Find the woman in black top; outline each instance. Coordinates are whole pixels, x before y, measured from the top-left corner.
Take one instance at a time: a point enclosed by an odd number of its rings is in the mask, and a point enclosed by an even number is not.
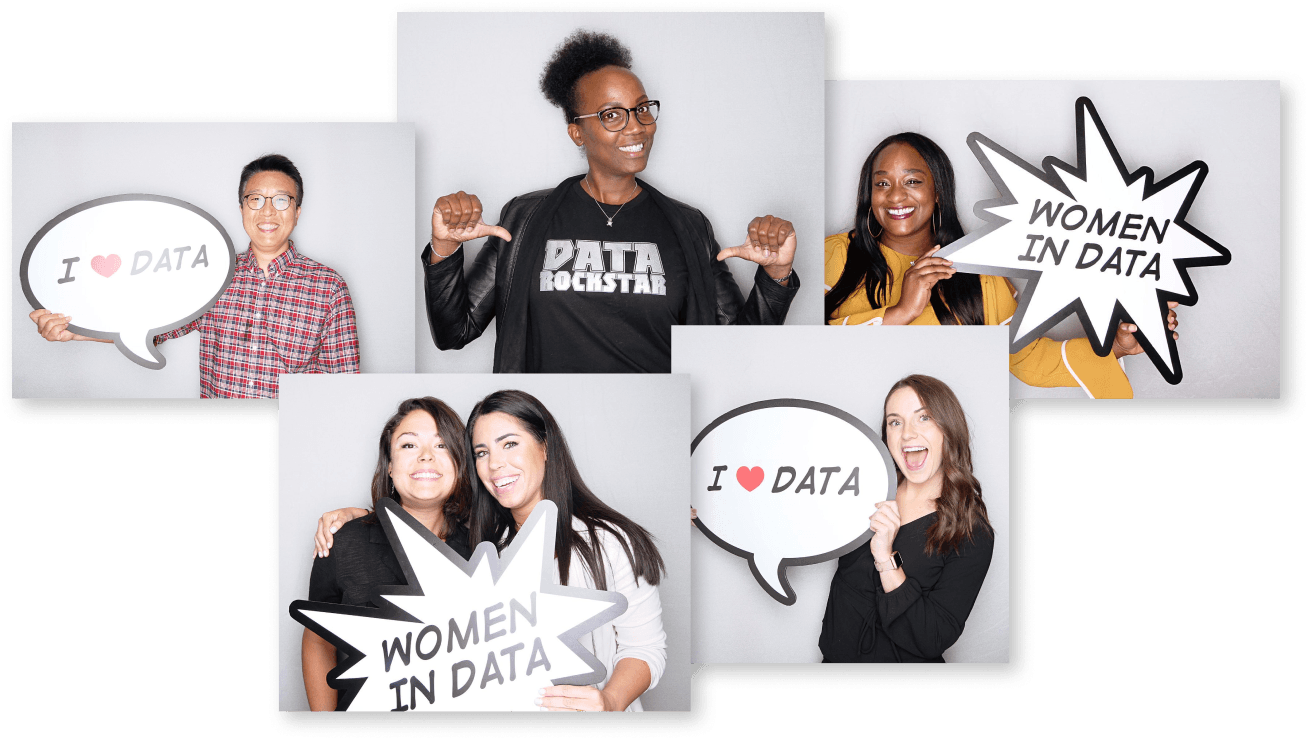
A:
[[[467,445],[464,424],[446,404],[432,397],[405,399],[384,426],[379,439],[379,455],[371,486],[373,513],[347,522],[336,531],[330,553],[320,545],[311,572],[309,601],[362,606],[381,607],[372,601],[379,586],[405,585],[404,575],[374,511],[380,499],[388,497],[396,500],[409,513],[465,559],[471,556],[466,523],[473,493],[467,468]],[[302,670],[311,710],[336,710],[337,692],[327,684],[327,675],[341,657],[330,643],[306,627],[302,642]]]
[[[942,653],[958,639],[984,580],[992,555],[994,535],[988,520],[979,482],[972,474],[970,438],[964,412],[949,386],[930,376],[911,375],[894,384],[885,401],[882,437],[897,465],[896,499],[879,504],[870,526],[874,534],[869,544],[841,557],[830,590],[819,646],[826,662],[943,662]]]
[[[517,197],[505,205],[497,226],[484,223],[479,198],[461,191],[438,199],[432,215],[432,240],[422,255],[428,316],[434,342],[442,349],[459,349],[478,337],[496,316],[495,372],[669,372],[672,324],[781,324],[800,282],[791,270],[796,241],[792,223],[769,215],[751,220],[745,245],[721,250],[703,213],[667,197],[636,177],[646,167],[653,144],[660,101],[650,99],[631,69],[631,53],[614,37],[580,30],[567,39],[547,65],[540,81],[543,94],[564,112],[569,137],[585,154],[589,169],[554,188]],[[722,260],[734,255],[758,263],[754,287],[746,301]],[[490,236],[465,278],[461,242]]]

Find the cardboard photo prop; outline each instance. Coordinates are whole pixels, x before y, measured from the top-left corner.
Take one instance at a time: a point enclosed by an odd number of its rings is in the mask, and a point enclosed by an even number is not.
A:
[[[1108,356],[1120,321],[1138,325],[1134,335],[1164,378],[1175,385],[1183,376],[1176,344],[1167,325],[1168,300],[1191,306],[1199,300],[1186,269],[1191,267],[1229,264],[1230,252],[1184,220],[1208,171],[1204,161],[1195,161],[1157,183],[1148,166],[1129,172],[1089,98],[1076,100],[1077,165],[1046,156],[1042,172],[979,133],[973,132],[966,140],[1002,197],[976,203],[973,212],[987,224],[937,253],[961,271],[1029,279],[1009,328],[1013,353],[1031,343],[1072,313],[1076,313],[1097,355]]]
[[[696,526],[715,544],[747,561],[758,584],[773,598],[785,605],[795,604],[796,596],[787,579],[786,567],[831,561],[870,540],[869,520],[879,502],[894,498],[896,483],[894,463],[875,431],[852,415],[826,404],[796,399],[777,399],[748,404],[723,414],[701,431],[692,443],[692,505],[697,511]]]
[[[592,685],[606,678],[606,667],[580,644],[578,639],[624,613],[628,605],[622,593],[554,585],[554,556],[557,510],[553,502],[540,501],[509,547],[499,554],[490,542],[481,542],[466,562],[391,499],[384,499],[376,512],[409,585],[379,588],[373,600],[383,608],[356,607],[299,600],[290,604],[290,616],[349,656],[328,674],[328,684],[339,691],[338,707],[342,709],[372,711],[440,710],[449,711],[538,711],[535,701],[541,688],[551,685]]]
[[[162,369],[167,361],[154,345],[153,336],[189,324],[211,308],[234,277],[235,253],[232,241],[219,222],[197,206],[174,198],[143,193],[98,198],[68,209],[44,225],[29,242],[21,259],[20,276],[23,291],[31,307],[71,316],[69,332],[113,342],[126,358],[148,369]]]

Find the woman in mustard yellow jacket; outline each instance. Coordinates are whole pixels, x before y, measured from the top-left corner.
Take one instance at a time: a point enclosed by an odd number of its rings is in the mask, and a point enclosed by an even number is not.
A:
[[[828,236],[825,242],[825,310],[829,325],[920,325],[965,324],[1007,325],[1017,307],[1016,290],[1006,278],[958,273],[948,260],[931,255],[964,235],[957,213],[953,168],[946,154],[929,138],[912,132],[887,137],[871,152],[862,168],[854,228],[845,233]],[[1086,338],[1058,342],[1043,337],[1010,356],[1010,370],[1020,380],[1035,387],[1078,386],[1093,398],[1131,398],[1131,386],[1118,359],[1143,351],[1134,337],[1135,325],[1119,324],[1111,356],[1097,357]],[[1169,329],[1177,328],[1175,310],[1168,310]]]

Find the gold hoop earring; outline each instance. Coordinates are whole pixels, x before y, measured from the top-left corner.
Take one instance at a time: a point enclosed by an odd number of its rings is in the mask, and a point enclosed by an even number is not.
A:
[[[884,227],[881,227],[877,232],[873,233],[871,227],[871,211],[870,210],[865,218],[867,230],[870,236],[874,239],[878,239],[884,231]],[[879,222],[877,226],[881,226]]]

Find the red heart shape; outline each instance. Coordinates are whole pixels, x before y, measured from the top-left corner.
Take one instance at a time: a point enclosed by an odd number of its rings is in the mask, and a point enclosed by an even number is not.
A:
[[[121,267],[121,260],[119,256],[115,254],[111,254],[106,257],[97,255],[91,259],[91,265],[93,270],[106,278],[111,276]]]
[[[738,481],[747,491],[751,491],[758,487],[762,482],[764,478],[764,470],[760,467],[755,467],[751,468],[742,466],[736,472],[736,477]]]

